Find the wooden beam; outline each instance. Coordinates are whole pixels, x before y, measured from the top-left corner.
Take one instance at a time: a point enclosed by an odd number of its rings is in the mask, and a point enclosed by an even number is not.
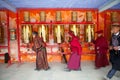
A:
[[[108,2],[104,4],[99,8],[99,12],[102,12],[116,5],[120,3],[120,0],[109,0]]]
[[[11,4],[11,3],[4,0],[0,0],[0,5],[5,8],[12,11],[12,12],[16,12],[16,7]]]

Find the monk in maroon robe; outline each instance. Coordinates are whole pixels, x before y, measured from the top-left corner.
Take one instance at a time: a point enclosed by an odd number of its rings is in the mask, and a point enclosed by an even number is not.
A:
[[[48,64],[47,57],[46,47],[44,46],[46,46],[44,42],[42,36],[41,38],[39,37],[37,32],[33,32],[33,42],[34,46],[33,44],[33,49],[36,53],[36,69],[34,70],[42,70],[40,69],[48,70],[49,68]]]
[[[81,58],[82,48],[79,41],[79,38],[75,36],[73,31],[70,31],[69,34],[71,37],[72,38],[70,42],[71,55],[70,56],[67,67],[68,69],[68,71],[73,70],[81,70],[81,67],[80,62]]]
[[[103,31],[101,30],[96,32],[98,37],[97,38],[95,42],[95,50],[96,54],[95,61],[95,65],[96,69],[97,69],[101,67],[105,67],[105,66],[109,65],[109,62],[107,58],[107,57],[108,43],[106,39],[105,40],[105,36],[104,38],[102,34],[103,34]]]

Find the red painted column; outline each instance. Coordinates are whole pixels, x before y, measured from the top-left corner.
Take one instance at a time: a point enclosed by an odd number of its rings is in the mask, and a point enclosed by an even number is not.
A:
[[[10,37],[9,24],[9,11],[7,9],[7,25],[6,23],[7,27],[7,34],[8,42],[7,40],[8,44],[8,52],[10,56]],[[11,58],[8,63],[8,64],[7,68],[10,64],[11,66]]]
[[[97,9],[97,24],[96,22],[97,26],[97,30],[99,30],[99,13]]]
[[[52,25],[53,27],[52,22],[51,20],[50,23],[50,33],[51,35],[53,31],[52,30]]]
[[[16,19],[17,23],[17,35],[18,47],[18,60],[21,64],[21,60],[20,49],[20,39],[19,26],[19,18],[18,9],[17,11],[17,21]]]
[[[106,15],[107,17],[106,12],[104,12],[104,35],[107,39],[107,31],[106,20]]]

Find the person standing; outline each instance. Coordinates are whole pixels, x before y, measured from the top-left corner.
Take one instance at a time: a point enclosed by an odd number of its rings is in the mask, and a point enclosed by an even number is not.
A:
[[[62,57],[62,61],[63,63],[67,64],[67,59],[63,48],[61,46],[60,49]],[[64,62],[63,61],[64,59]]]
[[[104,67],[110,64],[109,63],[109,62],[107,58],[107,57],[108,43],[105,37],[103,37],[103,30],[98,31],[96,32],[97,34],[97,39],[95,41],[95,51],[96,55],[95,60],[95,68],[98,69],[102,67]]]
[[[71,53],[67,66],[67,70],[65,71],[77,70],[81,70],[80,60],[81,60],[82,47],[81,47],[78,37],[75,36],[73,31],[70,31],[69,34],[71,38],[70,45]]]
[[[42,70],[40,69],[48,70],[49,68],[47,58],[46,46],[45,42],[44,42],[42,37],[39,37],[38,33],[36,32],[31,33],[33,34],[33,49],[36,53],[36,69],[34,70]]]
[[[104,80],[110,80],[114,75],[117,71],[120,71],[120,24],[119,23],[115,23],[112,25],[112,28],[111,32],[113,33],[112,36],[110,43],[110,51],[109,49],[110,53],[110,60],[112,67],[110,71],[108,72],[107,76],[103,77],[106,79]]]
[[[62,57],[62,62],[66,64],[67,64],[67,59],[66,55],[68,54],[69,42],[68,44],[65,40],[64,42],[60,44],[60,49]]]

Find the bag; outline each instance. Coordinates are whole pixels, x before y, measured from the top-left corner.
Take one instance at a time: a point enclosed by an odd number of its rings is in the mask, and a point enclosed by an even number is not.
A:
[[[8,62],[10,59],[10,57],[8,53],[5,53],[4,56],[4,62],[7,63],[8,63]]]

